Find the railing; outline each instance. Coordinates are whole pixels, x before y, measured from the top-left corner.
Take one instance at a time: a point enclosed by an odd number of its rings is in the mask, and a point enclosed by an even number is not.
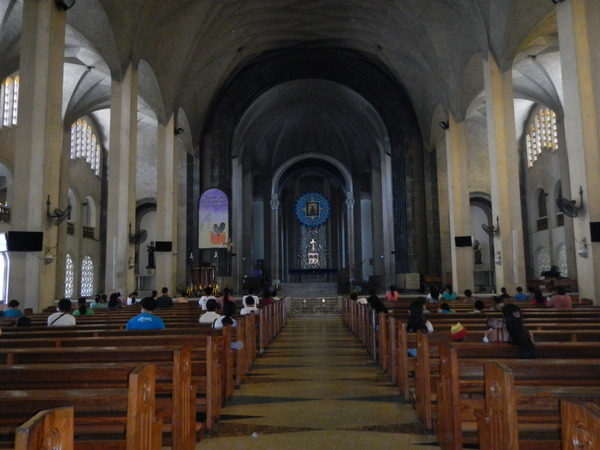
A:
[[[94,235],[95,229],[94,227],[84,226],[83,227],[83,238],[94,239]]]

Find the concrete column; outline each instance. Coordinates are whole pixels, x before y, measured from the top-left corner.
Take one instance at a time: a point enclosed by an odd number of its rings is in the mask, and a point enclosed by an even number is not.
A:
[[[448,175],[448,195],[451,257],[452,271],[452,284],[456,292],[461,292],[467,289],[474,289],[474,260],[472,247],[456,247],[454,240],[455,236],[471,236],[471,221],[469,193],[468,153],[465,121],[457,123],[451,114],[449,120],[449,127],[446,133],[446,151]]]
[[[132,233],[135,232],[136,170],[137,138],[137,89],[138,73],[137,69],[130,65],[122,81],[112,80],[111,96],[110,145],[108,155],[108,183],[107,208],[108,212],[107,223],[106,275],[105,288],[108,293],[118,291],[125,296],[134,289],[134,274],[133,269],[129,269],[129,262],[134,260],[134,246],[129,242],[130,223]]]
[[[499,233],[494,236],[496,280],[497,290],[504,286],[510,292],[515,292],[515,287],[526,283],[519,181],[519,159],[515,125],[512,75],[511,71],[501,73],[493,57],[490,53],[484,64],[484,68],[490,173],[492,204],[492,217],[499,217]]]
[[[178,189],[176,172],[177,166],[177,160],[175,154],[175,117],[173,114],[165,125],[159,124],[157,128],[157,199],[156,222],[156,240],[172,242],[172,252],[155,252],[156,275],[155,280],[157,291],[163,287],[169,288],[170,293],[174,295],[176,288],[177,246],[177,234],[178,216],[177,212],[178,198]]]
[[[242,265],[242,248],[243,238],[244,214],[248,215],[249,221],[252,216],[252,206],[251,195],[247,204],[250,207],[244,210],[244,193],[243,186],[244,180],[242,172],[241,158],[232,159],[232,189],[230,231],[230,236],[233,246],[229,248],[228,255],[230,267],[229,287],[238,293],[238,281],[243,270]],[[249,239],[246,244],[251,242]]]
[[[67,192],[60,193],[60,160],[63,136],[62,117],[62,101],[66,14],[58,9],[53,1],[25,0],[23,8],[23,27],[21,37],[20,81],[18,123],[15,148],[14,201],[12,208],[12,229],[16,231],[27,231],[44,232],[43,245],[56,258],[58,245],[59,229],[46,214],[46,202],[49,194],[52,208],[66,208]],[[9,298],[17,298],[25,308],[32,307],[36,312],[61,295],[64,283],[57,283],[57,265],[65,263],[56,259],[52,264],[43,264],[44,249],[40,252],[10,252]],[[66,239],[66,222],[60,225],[60,235]]]
[[[277,193],[272,193],[270,202],[271,210],[271,256],[272,280],[281,280],[280,267],[280,239],[279,220],[280,202]]]
[[[439,223],[439,261],[434,260],[437,256],[437,250],[435,243],[430,255],[433,255],[433,261],[430,260],[429,267],[430,273],[435,274],[439,274],[441,284],[444,285],[450,281],[447,276],[452,270],[452,260],[450,240],[443,236],[451,236],[450,225],[450,219],[449,202],[450,194],[448,190],[451,175],[447,167],[447,144],[445,135],[443,135],[437,140],[435,155],[436,159],[437,187],[437,204]]]
[[[574,244],[577,251],[585,240],[588,244],[588,257],[576,256],[577,273],[580,297],[593,299],[598,303],[600,296],[600,283],[597,279],[596,275],[600,269],[600,243],[591,241],[590,226],[600,226],[600,197],[597,187],[600,182],[600,29],[600,3],[596,0],[579,0],[559,3],[557,7],[557,16],[564,96],[565,129],[569,162],[570,186],[571,198],[578,200],[580,185],[583,190],[584,206],[577,217],[572,219],[565,217],[565,221],[573,221]]]
[[[352,269],[355,263],[355,233],[354,212],[355,200],[352,192],[348,192],[346,196],[347,229],[346,242],[347,240],[347,260],[346,262],[348,270],[349,276],[352,276]]]

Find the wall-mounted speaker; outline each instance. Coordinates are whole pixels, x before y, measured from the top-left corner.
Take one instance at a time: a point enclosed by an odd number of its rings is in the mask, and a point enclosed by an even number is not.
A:
[[[600,242],[600,222],[590,222],[590,224],[591,242]]]
[[[472,245],[472,237],[470,236],[455,236],[455,246],[458,247],[471,247]]]
[[[9,231],[6,237],[7,251],[26,252],[38,252],[43,250],[43,232],[13,231]]]
[[[172,250],[172,241],[155,241],[155,252],[171,252]]]

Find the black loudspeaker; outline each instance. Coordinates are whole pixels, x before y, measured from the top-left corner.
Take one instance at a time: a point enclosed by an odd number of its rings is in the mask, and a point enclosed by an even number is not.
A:
[[[590,222],[590,224],[591,242],[600,242],[600,222]]]
[[[470,236],[455,236],[455,246],[458,247],[471,247],[472,245],[472,237]]]
[[[155,241],[155,251],[158,252],[171,252],[172,250],[172,242],[170,241]]]
[[[58,8],[64,11],[66,11],[72,7],[73,7],[76,2],[76,0],[55,0],[55,2]]]
[[[38,252],[43,250],[43,232],[10,231],[8,231],[6,238],[8,251],[27,252]]]

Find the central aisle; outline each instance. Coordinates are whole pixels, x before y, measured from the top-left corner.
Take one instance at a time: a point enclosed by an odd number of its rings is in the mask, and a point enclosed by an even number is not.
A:
[[[397,390],[368,355],[338,316],[291,317],[286,327],[257,361],[242,387],[235,392],[213,432],[196,446],[200,449],[315,449],[347,449],[351,448],[374,449],[437,449],[435,436],[427,434],[416,421],[411,405],[401,402]]]

